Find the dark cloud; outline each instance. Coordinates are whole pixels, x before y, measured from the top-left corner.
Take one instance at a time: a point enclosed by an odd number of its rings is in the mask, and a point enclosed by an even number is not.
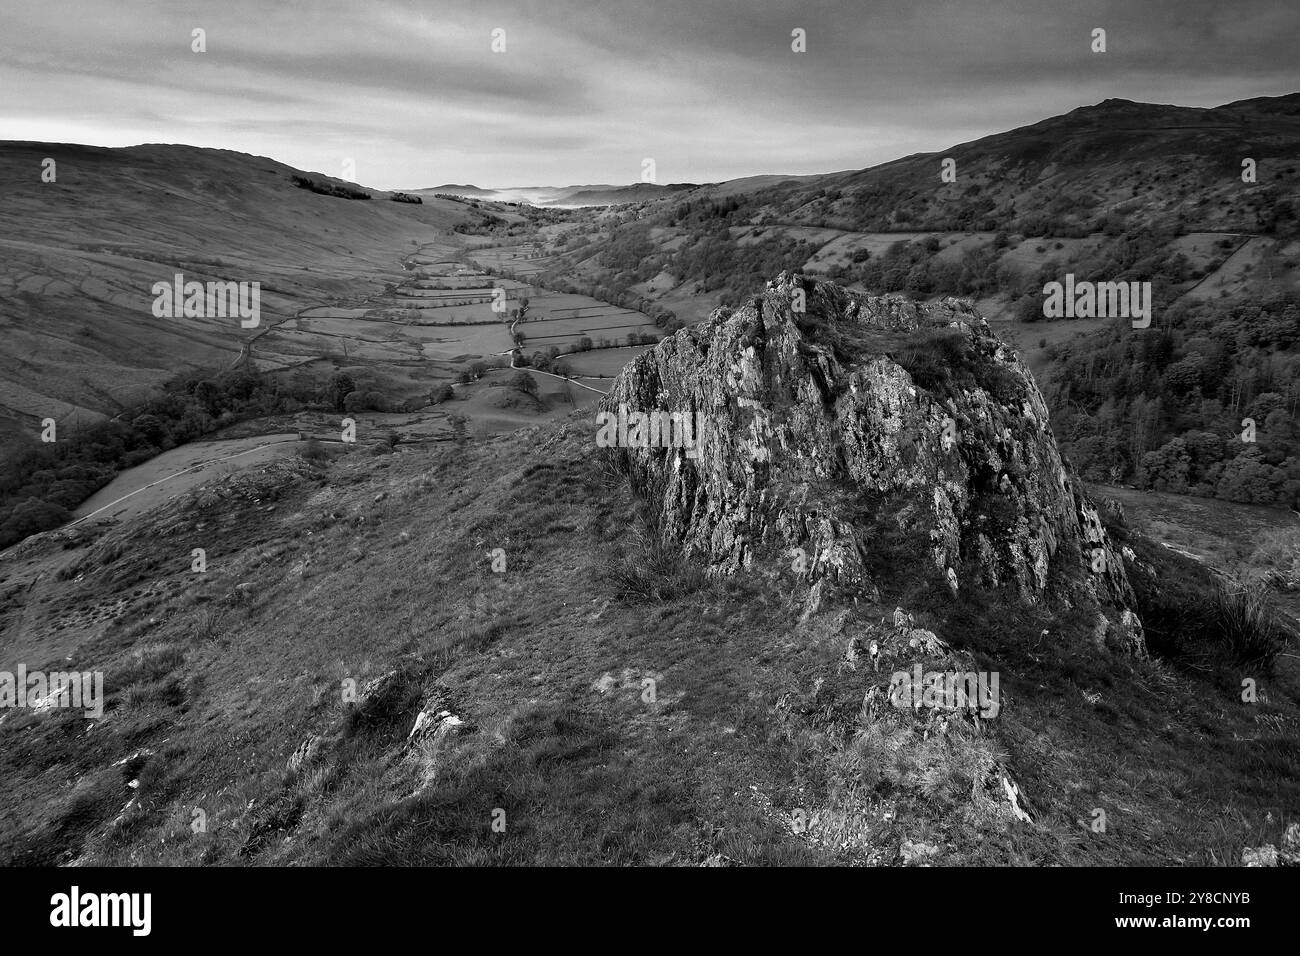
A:
[[[1109,97],[1202,106],[1295,90],[1293,45],[1300,19],[1290,0],[1221,3],[1216,0],[1088,1],[1047,5],[1039,0],[854,0],[791,2],[768,0],[442,0],[438,3],[377,0],[170,2],[71,0],[60,3],[0,8],[0,86],[12,93],[0,106],[0,128],[6,138],[48,138],[116,145],[147,141],[178,141],[240,149],[327,171],[352,158],[363,181],[380,187],[474,181],[483,184],[634,181],[646,156],[656,159],[659,180],[706,181],[764,172],[799,173],[858,167],[1012,128]],[[1090,32],[1106,28],[1108,53],[1090,52]],[[191,30],[206,30],[207,53],[190,52]],[[794,28],[807,31],[807,53],[790,50]],[[506,52],[491,51],[493,29],[505,30]]]

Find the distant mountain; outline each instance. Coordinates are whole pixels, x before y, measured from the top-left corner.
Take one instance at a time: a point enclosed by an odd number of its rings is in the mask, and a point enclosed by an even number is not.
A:
[[[686,183],[661,185],[650,183],[636,183],[623,186],[607,184],[572,185],[563,187],[535,186],[494,188],[482,188],[470,185],[447,185],[411,191],[417,194],[426,195],[440,194],[492,201],[547,206],[578,207],[633,203],[656,199],[699,188],[697,184]]]
[[[442,194],[478,198],[493,198],[496,190],[484,189],[473,185],[443,184],[445,185],[410,191],[417,194]]]
[[[659,185],[651,183],[638,183],[621,187],[589,187],[570,193],[556,203],[575,206],[610,205],[640,202],[667,197],[699,188],[699,184],[685,183]]]

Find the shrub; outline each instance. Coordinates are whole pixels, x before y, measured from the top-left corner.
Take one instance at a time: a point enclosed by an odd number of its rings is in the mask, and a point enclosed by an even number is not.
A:
[[[319,440],[315,438],[311,438],[306,441],[299,452],[300,457],[308,461],[320,463],[329,460],[329,455],[327,451]]]

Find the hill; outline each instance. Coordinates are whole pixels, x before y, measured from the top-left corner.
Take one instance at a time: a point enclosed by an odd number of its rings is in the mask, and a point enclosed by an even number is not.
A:
[[[6,863],[131,863],[1152,864],[1239,863],[1245,849],[1280,839],[1295,806],[1300,684],[1258,617],[1234,641],[1216,620],[1212,572],[1131,530],[1116,505],[1093,506],[1062,468],[1046,422],[1012,421],[1019,405],[1044,413],[1033,379],[969,309],[864,297],[803,277],[782,276],[747,304],[662,343],[619,376],[607,407],[653,399],[646,412],[712,397],[698,454],[627,440],[605,449],[590,415],[480,440],[403,447],[376,457],[345,447],[217,478],[152,511],[109,524],[39,535],[0,555],[4,632],[55,652],[46,666],[105,672],[103,717],[62,709],[0,717],[0,846]],[[914,669],[1000,676],[995,708],[901,701],[896,673]],[[1087,611],[1117,602],[1143,622],[1145,642],[1113,641]],[[1023,488],[1058,489],[1043,501],[1045,524],[983,521],[993,510],[1041,507]],[[910,346],[933,334],[950,336],[951,378]],[[761,454],[764,436],[792,450],[777,467]],[[707,376],[687,359],[697,353],[733,375]],[[924,533],[944,492],[952,520]],[[1258,701],[1241,700],[1242,676],[1258,679]],[[1087,551],[1119,562],[1099,575]],[[192,570],[192,548],[206,549],[206,570]],[[807,563],[790,563],[788,546],[804,546]],[[960,420],[954,445],[941,417]],[[893,383],[874,402],[870,381]]]
[[[295,187],[294,175],[343,187],[353,185],[266,159],[228,151],[159,145],[114,149],[59,144],[11,142],[0,144],[0,185],[7,199],[0,211],[0,304],[0,328],[8,346],[0,360],[0,437],[22,430],[30,434],[40,418],[92,420],[118,411],[182,369],[232,365],[252,336],[310,306],[363,301],[403,275],[401,260],[416,244],[433,242],[467,217],[458,204],[433,200],[420,205],[384,201],[389,194],[369,189],[374,201],[352,202]],[[153,282],[170,281],[177,271],[195,280],[261,282],[262,328],[249,331],[230,320],[157,318],[153,314]],[[54,160],[55,182],[42,182],[43,160]]]

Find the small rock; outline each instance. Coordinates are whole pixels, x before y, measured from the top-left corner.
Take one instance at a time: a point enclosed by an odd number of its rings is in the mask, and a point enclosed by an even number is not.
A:
[[[314,757],[319,748],[320,738],[316,735],[311,735],[303,741],[289,758],[286,765],[288,770],[297,771]]]
[[[905,840],[900,847],[900,853],[905,865],[921,864],[925,866],[925,861],[937,854],[939,850],[937,846],[921,842],[913,842]]]
[[[1283,836],[1279,855],[1281,864],[1287,866],[1300,866],[1300,823],[1293,822],[1289,824]]]
[[[435,712],[423,709],[417,717],[414,725],[408,736],[408,740],[414,738],[419,734],[425,734],[432,733],[436,739],[455,731],[456,728],[464,725],[464,721],[459,717],[446,710]]]
[[[1243,865],[1247,867],[1277,867],[1279,860],[1278,849],[1270,843],[1256,848],[1244,848],[1242,855]]]

